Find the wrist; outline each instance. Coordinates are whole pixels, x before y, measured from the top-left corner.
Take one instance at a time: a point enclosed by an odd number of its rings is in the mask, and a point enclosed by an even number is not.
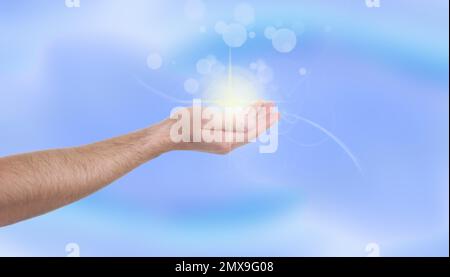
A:
[[[159,154],[163,154],[171,151],[175,149],[175,143],[171,140],[170,135],[170,129],[173,123],[170,119],[167,119],[147,128],[148,140],[151,145],[149,146],[151,150],[156,149]]]

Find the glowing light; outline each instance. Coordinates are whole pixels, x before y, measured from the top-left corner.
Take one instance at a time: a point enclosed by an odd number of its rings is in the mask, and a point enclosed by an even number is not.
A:
[[[205,92],[204,99],[205,99],[213,104],[225,107],[242,107],[250,104],[257,100],[261,90],[254,76],[244,69],[237,67],[233,67],[231,56],[231,48],[229,54],[228,66],[226,74],[219,75],[214,78]]]
[[[286,29],[278,29],[272,38],[272,43],[274,48],[278,51],[282,53],[287,53],[292,51],[296,45],[297,42],[296,35],[292,30]]]
[[[272,41],[272,44],[275,50],[282,53],[287,53],[292,51],[295,47],[297,43],[297,37],[295,32],[289,29],[284,28],[280,29],[277,30],[276,28],[272,26],[267,26],[264,32],[264,36],[268,39]]]
[[[229,25],[228,25],[224,32],[223,31],[222,37],[225,43],[230,47],[231,47],[235,48],[240,47],[246,42],[247,38],[247,32],[246,28],[242,25],[237,23],[233,23]]]
[[[243,76],[238,76],[234,75],[232,79],[232,83],[230,84],[228,76],[223,76],[211,83],[210,88],[209,86],[205,93],[206,94],[205,99],[210,102],[217,105],[224,107],[235,106],[246,106],[250,104],[258,99],[258,89],[256,85],[252,81],[248,79]]]
[[[265,28],[264,35],[266,38],[271,40],[276,32],[276,30],[273,26],[269,26]]]

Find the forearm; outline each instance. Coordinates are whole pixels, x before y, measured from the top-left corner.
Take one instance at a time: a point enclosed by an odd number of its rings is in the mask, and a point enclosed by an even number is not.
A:
[[[130,134],[79,147],[43,151],[0,158],[0,226],[6,225],[47,212],[75,201],[96,191],[122,176],[143,163],[156,157],[165,152],[170,150],[170,142],[168,138],[167,121]]]

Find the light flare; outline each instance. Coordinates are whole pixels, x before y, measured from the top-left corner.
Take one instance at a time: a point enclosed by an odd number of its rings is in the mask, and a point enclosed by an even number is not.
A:
[[[250,72],[238,67],[234,67],[232,64],[231,53],[231,48],[229,52],[227,74],[216,76],[211,80],[209,85],[205,91],[203,99],[207,102],[222,107],[243,107],[248,105],[261,98],[262,89],[255,77]]]

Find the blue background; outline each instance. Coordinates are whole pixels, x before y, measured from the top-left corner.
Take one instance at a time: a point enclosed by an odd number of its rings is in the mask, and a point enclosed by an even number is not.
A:
[[[248,145],[226,156],[189,152],[172,152],[149,162],[99,192],[76,203],[39,217],[0,229],[0,256],[66,256],[66,243],[78,243],[81,256],[231,256],[367,256],[367,243],[377,243],[381,256],[449,256],[449,69],[449,2],[444,0],[419,1],[409,0],[381,1],[381,8],[368,8],[363,0],[319,1],[248,1],[256,11],[256,20],[250,27],[257,35],[232,52],[234,64],[245,67],[254,60],[262,59],[273,69],[274,77],[268,98],[277,100],[283,116],[279,126],[279,147],[275,154],[259,154],[257,144]],[[226,63],[228,48],[213,27],[218,20],[230,21],[237,1],[205,1],[205,14],[197,21],[185,17],[184,1],[102,0],[81,1],[81,8],[67,8],[63,0],[13,1],[0,0],[0,155],[84,144],[118,135],[150,125],[168,116],[171,109],[178,104],[156,94],[139,84],[136,78],[177,99],[190,99],[194,97],[184,91],[183,84],[186,78],[199,78],[194,65],[199,59],[211,54]],[[297,46],[291,53],[283,54],[274,50],[263,31],[269,25],[292,28],[297,34]],[[299,119],[299,115],[315,122],[340,139],[357,159],[361,169],[335,141],[317,128]],[[163,59],[162,67],[155,71],[147,68],[146,59],[151,52],[158,52]],[[300,67],[308,69],[305,76],[297,74]]]

